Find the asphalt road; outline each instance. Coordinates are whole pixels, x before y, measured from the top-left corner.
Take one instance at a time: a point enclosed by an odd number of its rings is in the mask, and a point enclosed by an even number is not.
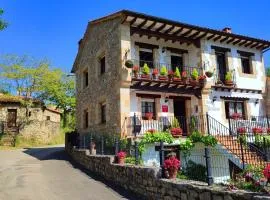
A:
[[[17,150],[0,150],[0,200],[71,200],[108,200],[131,199],[140,199],[133,196],[134,195],[105,182],[100,178],[86,172],[75,164],[69,162],[69,158],[64,151],[64,147],[46,147],[42,148],[36,148]]]

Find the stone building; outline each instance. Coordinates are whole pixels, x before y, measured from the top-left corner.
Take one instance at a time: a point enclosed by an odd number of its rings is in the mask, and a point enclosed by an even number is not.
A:
[[[10,136],[14,136],[18,134],[27,138],[34,138],[44,142],[49,141],[50,138],[60,133],[60,119],[61,113],[57,110],[50,108],[45,107],[42,102],[34,99],[27,99],[23,97],[15,96],[0,94],[0,131],[6,135]],[[9,137],[10,140],[14,139],[13,137]]]
[[[263,100],[266,79],[263,58],[263,51],[269,48],[270,42],[250,37],[234,34],[230,28],[225,28],[221,31],[183,23],[130,11],[124,10],[108,16],[89,22],[84,36],[79,42],[79,50],[73,66],[72,72],[76,74],[77,98],[76,116],[77,120],[76,128],[81,133],[92,131],[130,135],[129,125],[131,124],[129,117],[135,114],[143,125],[148,123],[146,114],[153,118],[152,123],[159,123],[161,118],[182,117],[186,118],[208,114],[225,126],[228,126],[228,119],[235,113],[247,120],[252,116],[265,115],[265,108]],[[153,75],[155,70],[159,73],[165,66],[167,73],[178,68],[182,77],[182,82],[163,80]],[[197,80],[202,78],[201,84],[192,82],[191,75],[195,68],[198,73]],[[149,77],[143,75],[143,67],[146,63],[150,70]],[[154,127],[159,127],[158,124],[142,128],[141,132]],[[137,65],[138,75],[134,73],[134,69]],[[187,81],[183,81],[185,76],[183,72],[187,74]],[[181,125],[189,127],[184,120]],[[188,127],[183,131],[188,134]]]

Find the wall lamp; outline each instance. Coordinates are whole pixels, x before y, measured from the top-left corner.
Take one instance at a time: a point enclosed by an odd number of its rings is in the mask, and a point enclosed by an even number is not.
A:
[[[213,101],[214,103],[217,99],[217,96],[213,96],[212,102]]]
[[[169,98],[167,97],[165,97],[165,102],[166,104],[169,100]]]
[[[166,47],[163,47],[162,49],[162,53],[164,53],[166,51]]]
[[[255,105],[257,105],[259,103],[259,99],[256,99],[255,101]]]

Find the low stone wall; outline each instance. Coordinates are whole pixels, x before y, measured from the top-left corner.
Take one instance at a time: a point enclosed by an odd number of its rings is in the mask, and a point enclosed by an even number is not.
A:
[[[129,165],[124,165],[124,166],[113,163],[113,156],[106,156],[96,155],[98,156],[89,155],[88,151],[74,149],[68,145],[66,145],[66,151],[73,159],[75,161],[94,173],[103,177],[104,179],[135,193],[146,199],[153,199],[157,200],[159,199],[172,200],[176,199],[187,200],[236,200],[266,199],[270,199],[270,197],[261,196],[257,193],[253,193],[242,191],[225,191],[225,188],[217,186],[216,187],[212,186],[210,187],[205,184],[200,182],[179,180],[178,179],[174,180],[162,179],[160,177],[160,169],[158,168]]]

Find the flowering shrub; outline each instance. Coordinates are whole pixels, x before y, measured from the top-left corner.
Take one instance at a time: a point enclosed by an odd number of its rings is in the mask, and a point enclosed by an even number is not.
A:
[[[182,135],[182,129],[179,127],[175,127],[177,128],[171,128],[170,131],[173,136],[177,136]]]
[[[263,133],[263,129],[258,127],[254,127],[253,129],[252,127],[252,132],[257,135],[257,134],[260,135]]]
[[[146,132],[151,133],[152,133],[152,134],[156,132],[158,132],[154,129],[150,129]]]
[[[182,71],[182,75],[181,73],[182,78],[185,78],[183,79],[187,78],[187,72],[186,71]]]
[[[270,164],[268,164],[263,171],[263,174],[265,178],[269,181],[270,179]]]
[[[237,133],[240,135],[245,135],[246,133],[246,128],[244,127],[241,127],[237,128]]]
[[[237,113],[233,113],[231,116],[232,119],[236,120],[242,117],[241,114]]]
[[[117,157],[120,158],[125,158],[126,156],[126,152],[122,151],[121,151],[117,153]]]
[[[179,169],[179,168],[181,164],[180,160],[179,160],[174,156],[172,156],[170,157],[164,161],[164,168],[168,170],[173,170],[177,169],[175,170]]]
[[[153,75],[157,75],[159,73],[158,70],[159,69],[154,68],[156,69],[153,69],[152,73]]]
[[[133,72],[135,72],[135,73],[139,71],[139,66],[133,66],[133,70],[132,68]]]

